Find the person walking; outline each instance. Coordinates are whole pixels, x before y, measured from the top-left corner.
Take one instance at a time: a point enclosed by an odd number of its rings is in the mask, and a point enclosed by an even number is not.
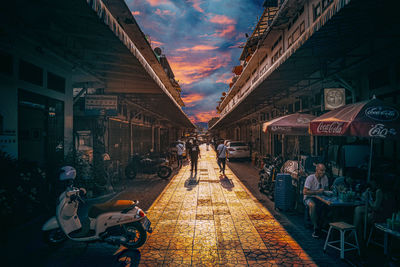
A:
[[[224,176],[225,175],[226,157],[226,153],[227,149],[225,145],[223,139],[218,146],[217,149],[216,153],[217,155],[217,162],[220,169],[220,174],[221,172]]]
[[[194,169],[196,174],[197,172],[198,159],[201,158],[199,146],[197,140],[198,139],[194,139],[192,144],[189,149],[189,154],[191,162],[191,170],[190,170],[192,173]]]
[[[185,149],[184,145],[182,144],[180,140],[179,139],[176,146],[177,150],[177,156],[178,164],[178,168],[181,168],[183,163],[182,162],[183,158],[183,154]]]

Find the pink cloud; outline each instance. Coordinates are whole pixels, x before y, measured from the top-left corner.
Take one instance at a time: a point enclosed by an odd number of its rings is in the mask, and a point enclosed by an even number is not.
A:
[[[195,102],[197,102],[203,99],[204,97],[203,95],[196,93],[192,94],[190,94],[186,96],[182,97],[183,102],[184,102],[186,107],[193,107]]]
[[[216,110],[210,110],[212,111],[207,111],[199,112],[192,116],[191,115],[191,119],[195,122],[207,122],[213,118],[218,116]]]
[[[169,61],[172,69],[180,84],[190,84],[197,81],[201,79],[209,76],[216,70],[220,68],[225,67],[230,63],[230,54],[220,53],[218,56],[206,58],[202,57],[198,62],[194,59],[179,56],[181,57],[169,57]]]
[[[156,46],[163,46],[164,44],[164,43],[159,41],[153,40],[151,40],[152,47],[153,45]]]
[[[166,4],[170,2],[167,0],[145,0],[152,6],[157,6],[162,4]]]
[[[189,0],[189,3],[190,1],[193,5],[193,8],[201,13],[204,13],[204,11],[200,6],[201,3],[202,5],[202,1],[198,0]]]
[[[226,16],[222,15],[217,15],[213,16],[210,20],[210,22],[218,24],[225,24],[223,25],[232,24],[236,24],[236,21]]]
[[[231,82],[232,78],[233,75],[229,73],[225,73],[223,74],[217,78],[216,83],[222,83],[229,84]]]
[[[216,30],[216,33],[211,36],[218,37],[223,37],[227,36],[228,37],[233,37],[231,36],[236,35],[235,30],[235,26],[233,25],[229,25],[229,26],[222,30]]]
[[[204,45],[196,45],[196,46],[189,48],[191,47],[182,48],[175,50],[180,52],[185,51],[201,51],[214,50],[218,48],[219,47],[214,46]]]
[[[134,15],[139,15],[142,13],[139,11],[134,11],[130,12],[132,13],[132,15],[136,16]]]
[[[175,15],[175,13],[174,13],[169,10],[162,10],[158,9],[155,11],[155,15],[156,14],[160,16],[171,15]]]

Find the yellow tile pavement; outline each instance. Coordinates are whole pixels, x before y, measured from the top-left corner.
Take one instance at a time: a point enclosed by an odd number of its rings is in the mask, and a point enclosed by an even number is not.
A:
[[[249,191],[232,172],[227,166],[226,178],[219,174],[219,169],[213,151],[207,151],[201,146],[201,158],[199,162],[197,174],[191,174],[188,165],[181,168],[178,174],[173,177],[167,187],[148,210],[148,216],[151,221],[154,230],[141,250],[141,257],[140,266],[283,266],[316,266],[309,256]]]

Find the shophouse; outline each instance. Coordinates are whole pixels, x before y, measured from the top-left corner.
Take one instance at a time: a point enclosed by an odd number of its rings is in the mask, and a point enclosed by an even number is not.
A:
[[[234,77],[228,92],[224,93],[216,109],[220,112],[220,118],[211,128],[214,134],[224,138],[252,142],[254,151],[258,151],[262,155],[269,154],[278,155],[283,154],[287,159],[298,153],[320,155],[330,142],[332,147],[351,142],[366,142],[357,138],[333,138],[309,136],[300,137],[299,147],[294,151],[294,137],[265,133],[262,129],[263,123],[284,115],[298,112],[319,115],[342,105],[370,99],[374,96],[395,105],[400,105],[400,80],[399,27],[400,21],[393,10],[394,1],[326,0],[299,0],[273,1],[265,0],[264,5],[265,9],[252,34],[248,38],[240,58],[241,64],[233,68]],[[400,146],[399,141],[379,141],[375,148],[376,155],[388,158],[398,163]]]

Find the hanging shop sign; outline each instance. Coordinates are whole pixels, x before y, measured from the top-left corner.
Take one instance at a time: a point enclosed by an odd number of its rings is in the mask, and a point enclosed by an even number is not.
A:
[[[324,96],[325,110],[333,110],[340,107],[345,105],[345,89],[343,88],[325,88],[324,91]]]
[[[85,96],[85,114],[90,115],[104,115],[113,116],[117,115],[118,109],[118,96],[110,95],[89,95]]]

